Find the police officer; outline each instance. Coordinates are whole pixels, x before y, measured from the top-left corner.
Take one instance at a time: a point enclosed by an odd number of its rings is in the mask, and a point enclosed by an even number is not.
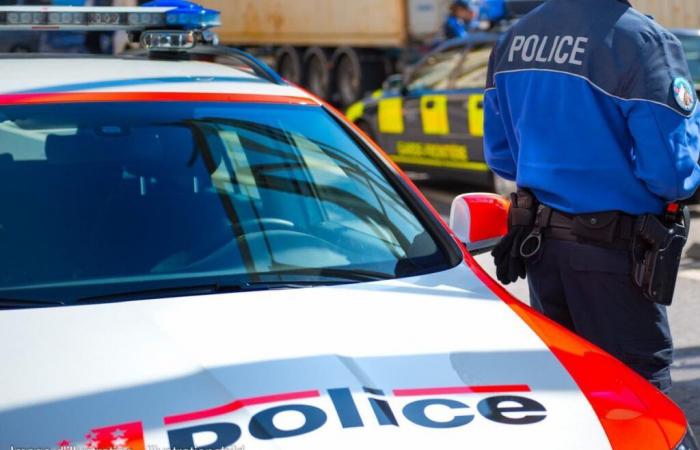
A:
[[[699,149],[700,115],[689,69],[678,39],[651,19],[632,8],[626,0],[550,0],[517,23],[498,44],[491,57],[485,101],[485,148],[487,164],[501,177],[515,181],[521,190],[514,201],[510,232],[494,252],[500,281],[510,283],[527,272],[533,307],[616,356],[666,393],[671,386],[672,343],[665,306],[649,301],[633,278],[634,260],[631,249],[637,238],[639,218],[661,216],[667,203],[690,197],[700,184]]]
[[[443,28],[446,39],[460,38],[467,37],[469,26],[474,17],[474,14],[467,0],[455,0],[450,7],[450,13],[444,24]]]

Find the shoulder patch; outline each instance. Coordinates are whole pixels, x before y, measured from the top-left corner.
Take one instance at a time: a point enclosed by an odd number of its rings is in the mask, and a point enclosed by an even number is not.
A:
[[[682,110],[689,112],[693,110],[696,104],[696,97],[694,89],[691,83],[684,78],[679,77],[674,80],[673,87],[674,96],[677,103]]]

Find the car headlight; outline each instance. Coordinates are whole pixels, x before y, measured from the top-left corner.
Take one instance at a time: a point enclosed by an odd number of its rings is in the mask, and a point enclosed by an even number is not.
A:
[[[688,427],[688,433],[683,440],[675,450],[700,450],[700,449],[691,429]]]

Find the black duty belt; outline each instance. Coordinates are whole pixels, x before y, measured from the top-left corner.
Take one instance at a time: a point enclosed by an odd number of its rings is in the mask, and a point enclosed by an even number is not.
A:
[[[582,216],[574,216],[556,211],[552,211],[549,226],[544,229],[544,235],[553,239],[573,241],[592,241],[607,244],[614,244],[619,243],[623,248],[628,248],[634,236],[635,225],[637,220],[636,217],[627,215],[620,213],[614,226],[614,230],[612,234],[612,239],[605,239],[602,235],[600,240],[593,237],[588,239],[580,237],[573,233],[578,220],[586,222],[591,229],[595,230],[598,225],[605,227],[604,219],[601,219],[599,215],[593,214]],[[606,234],[604,231],[601,235]]]
[[[541,204],[537,210],[533,232],[526,238],[521,247],[521,255],[526,258],[532,257],[539,252],[543,238],[585,243],[614,249],[631,250],[637,218],[618,211],[576,215],[572,215],[557,211]]]

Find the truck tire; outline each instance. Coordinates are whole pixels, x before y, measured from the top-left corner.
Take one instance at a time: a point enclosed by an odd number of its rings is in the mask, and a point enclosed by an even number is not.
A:
[[[301,56],[296,48],[289,46],[285,46],[278,49],[275,55],[276,71],[285,79],[294,84],[301,84],[303,77]]]
[[[366,77],[358,53],[352,48],[345,47],[337,50],[333,58],[334,64],[334,80],[339,104],[344,107],[348,106],[360,99],[366,90],[365,83]]]
[[[304,58],[304,78],[303,85],[313,94],[323,99],[330,99],[331,95],[331,82],[330,61],[324,50],[318,47],[311,47],[306,52]]]
[[[334,70],[334,89],[336,93],[335,101],[343,107],[347,107],[361,99],[366,93],[380,88],[388,73],[393,73],[393,71],[388,71],[387,66],[391,64],[384,56],[375,52],[367,51],[362,52],[350,47],[343,47],[336,50],[332,59]]]

